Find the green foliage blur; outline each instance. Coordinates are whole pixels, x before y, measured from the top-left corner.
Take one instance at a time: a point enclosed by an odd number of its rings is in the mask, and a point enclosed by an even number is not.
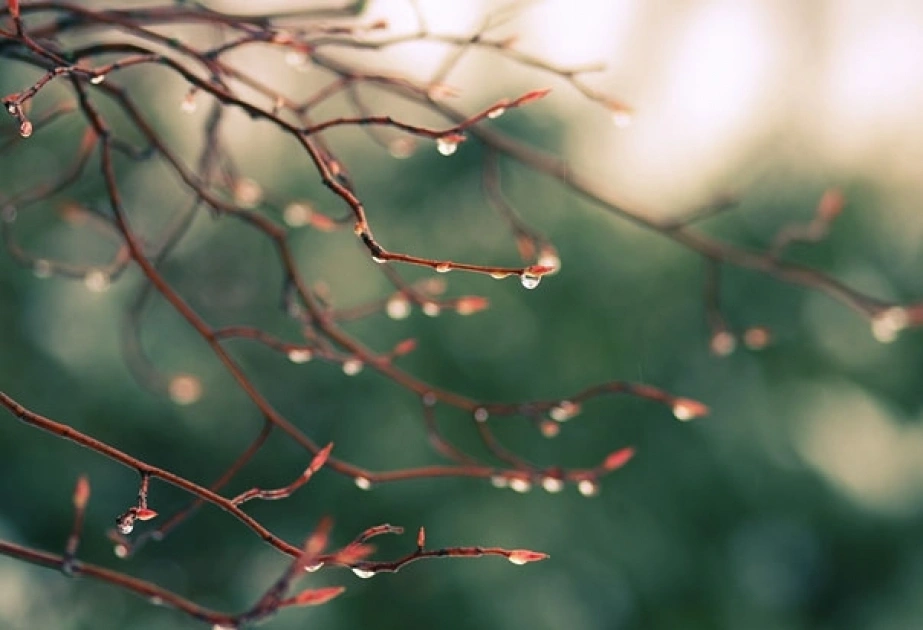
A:
[[[515,282],[453,272],[447,276],[449,295],[486,295],[492,308],[467,318],[449,312],[394,321],[379,313],[347,328],[379,351],[412,336],[420,345],[399,364],[422,379],[486,401],[557,399],[593,383],[619,379],[648,383],[710,404],[711,417],[681,424],[662,406],[622,397],[593,400],[551,440],[525,420],[504,420],[497,430],[505,444],[538,463],[589,467],[625,444],[638,447],[631,465],[604,480],[599,497],[499,490],[482,480],[432,479],[358,489],[347,479],[325,470],[288,500],[247,504],[247,511],[287,540],[298,543],[327,515],[334,517],[333,541],[343,544],[364,528],[384,522],[406,526],[408,534],[378,543],[381,558],[411,551],[416,528],[426,526],[429,546],[493,545],[546,551],[551,559],[520,568],[496,558],[425,561],[366,581],[337,568],[304,577],[300,586],[347,585],[348,592],[325,607],[282,611],[265,628],[393,629],[697,629],[908,628],[923,625],[923,516],[921,334],[908,331],[891,344],[876,342],[866,321],[825,297],[748,272],[728,268],[722,276],[721,306],[735,330],[767,325],[773,342],[758,353],[742,345],[727,359],[711,355],[704,309],[704,263],[692,254],[575,197],[560,185],[503,162],[504,189],[525,218],[557,244],[563,269],[530,292]],[[126,307],[143,284],[132,268],[102,294],[90,293],[78,279],[38,278],[0,254],[0,389],[34,410],[204,485],[214,480],[261,429],[260,415],[189,327],[157,297],[144,317],[143,342],[153,362],[166,373],[191,373],[203,381],[203,399],[186,407],[148,391],[127,373],[118,345]],[[136,496],[137,476],[99,456],[20,424],[4,411],[0,426],[0,537],[60,553],[71,527],[71,494],[78,474],[88,474],[93,489],[79,557],[162,585],[206,606],[239,612],[254,602],[288,563],[233,519],[208,506],[162,542],[123,562],[104,533]],[[917,241],[899,235],[920,228],[911,208],[900,209],[878,181],[833,181],[769,160],[736,209],[702,223],[702,229],[739,244],[764,248],[783,225],[808,222],[826,186],[840,185],[849,204],[824,242],[793,247],[791,256],[883,298],[903,300],[923,295]],[[473,140],[448,159],[425,143],[407,160],[396,160],[356,131],[337,136],[378,238],[393,250],[483,263],[519,264],[513,240],[480,194],[483,152]],[[319,443],[334,442],[337,456],[378,471],[441,461],[427,443],[417,399],[369,369],[351,378],[319,360],[300,365],[244,340],[227,344],[274,406]],[[280,271],[271,243],[241,225],[203,213],[163,267],[165,275],[210,323],[259,325],[294,340],[298,329],[279,309]],[[111,588],[0,557],[0,628],[196,628],[193,620]],[[305,227],[292,230],[299,265],[309,280],[327,282],[334,304],[348,306],[388,296],[389,285],[350,232],[327,234]],[[57,209],[70,198],[101,207],[105,202],[93,162],[73,191],[21,214],[14,229],[22,245],[40,256],[100,264],[114,251],[112,241],[63,219]],[[241,163],[270,199],[304,199],[334,216],[344,210],[292,145],[259,143]],[[18,191],[63,170],[81,132],[77,120],[64,120],[0,156],[0,191]],[[159,163],[120,167],[128,211],[141,232],[155,234],[187,197]],[[226,492],[286,485],[306,466],[306,453],[276,434]],[[566,123],[540,106],[491,123],[534,144],[563,151]],[[193,160],[198,147],[170,124],[175,115],[143,84],[161,129]],[[467,418],[440,407],[439,419],[456,442],[476,452],[479,444]],[[187,504],[188,496],[154,481],[150,503],[164,516]],[[16,90],[28,73],[0,75],[0,93]],[[259,210],[279,220],[279,208],[268,203]],[[399,268],[406,278],[425,278],[421,270]]]

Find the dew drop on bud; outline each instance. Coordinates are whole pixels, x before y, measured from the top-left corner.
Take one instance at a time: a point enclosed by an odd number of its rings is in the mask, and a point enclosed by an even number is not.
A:
[[[102,83],[105,79],[106,78],[104,74],[99,74],[94,76],[90,79],[90,83],[94,85],[98,85]]]
[[[349,376],[353,376],[361,372],[364,366],[362,362],[363,361],[354,358],[343,361],[342,368],[343,373]]]
[[[676,419],[682,421],[688,421],[698,418],[707,414],[708,410],[707,406],[697,401],[690,399],[678,399],[673,402],[672,412]]]
[[[317,572],[319,570],[324,566],[324,562],[318,562],[313,564],[309,564],[305,566],[305,571],[311,573]]]
[[[190,114],[194,113],[197,109],[197,105],[195,92],[191,91],[185,95],[181,103],[181,111],[185,113]]]
[[[547,492],[552,493],[557,493],[564,489],[564,481],[556,477],[548,476],[543,478],[542,482],[542,486]]]
[[[372,485],[370,480],[365,477],[359,476],[354,479],[354,482],[357,487],[362,490],[370,490]]]
[[[446,273],[451,271],[452,267],[450,263],[439,263],[434,268],[437,273]]]
[[[409,138],[397,138],[396,140],[392,140],[388,145],[388,153],[390,153],[393,158],[400,160],[405,160],[413,154],[417,147],[416,143]]]
[[[875,339],[881,343],[890,343],[896,340],[898,334],[909,325],[909,315],[906,309],[899,307],[893,307],[882,311],[873,318],[871,326],[872,333]]]
[[[240,206],[244,208],[252,208],[259,204],[263,197],[263,190],[259,183],[252,179],[248,178],[241,178],[235,184],[233,193],[235,202]]]
[[[486,408],[482,407],[478,407],[474,412],[474,419],[478,422],[482,423],[487,421],[489,417],[489,413]]]
[[[586,497],[596,496],[599,492],[599,485],[592,480],[584,479],[579,482],[577,487],[580,494]]]
[[[389,143],[388,150],[391,156],[397,159],[406,159],[412,156],[415,151],[416,145],[412,139],[408,138],[397,138]]]
[[[33,269],[33,273],[36,278],[47,278],[51,276],[53,272],[52,264],[48,260],[42,259],[38,259],[34,262]]]
[[[310,58],[306,51],[302,50],[288,50],[285,55],[285,61],[287,65],[303,72],[308,69],[308,63]]]
[[[487,118],[492,119],[496,119],[502,116],[506,112],[506,108],[502,106],[498,106],[493,108],[487,112]]]
[[[533,274],[527,272],[523,272],[520,279],[522,286],[527,289],[534,289],[539,286],[541,280],[541,276]]]
[[[375,571],[366,570],[357,567],[353,567],[352,570],[355,575],[360,578],[365,579],[371,578],[375,575]]]
[[[32,135],[33,131],[33,124],[27,120],[23,120],[20,124],[19,132],[21,137],[28,138]]]
[[[294,348],[289,350],[287,354],[288,359],[293,363],[298,364],[306,363],[311,360],[312,356],[311,350],[303,348]]]
[[[104,271],[98,269],[89,271],[84,278],[84,283],[87,289],[93,292],[98,293],[104,292],[110,287],[110,276]]]
[[[550,418],[559,423],[565,422],[579,414],[581,408],[580,405],[571,401],[565,400],[550,409],[549,414]]]
[[[202,392],[202,386],[201,382],[197,377],[187,374],[180,374],[173,377],[170,381],[168,388],[169,396],[174,403],[185,406],[195,403],[201,398]]]
[[[440,138],[436,141],[438,152],[444,156],[452,156],[457,150],[458,146],[458,142],[452,139]]]
[[[713,335],[710,342],[710,349],[713,354],[720,357],[726,357],[732,354],[736,348],[737,342],[733,334],[726,330],[722,330]]]
[[[386,304],[386,313],[391,319],[398,320],[406,319],[411,314],[411,304],[409,300],[401,294],[397,294],[389,299]]]
[[[509,487],[514,491],[518,493],[525,493],[532,489],[531,482],[527,479],[520,477],[516,477],[509,480]]]
[[[502,475],[493,475],[490,480],[492,485],[496,488],[504,488],[508,487],[509,483],[509,479]]]
[[[630,111],[622,109],[617,109],[612,112],[612,123],[618,128],[628,128],[633,122],[633,117]]]
[[[508,559],[512,564],[519,565],[523,565],[532,562],[543,560],[547,558],[547,554],[536,552],[529,550],[513,550],[508,557]]]
[[[437,303],[428,301],[422,305],[422,310],[424,314],[430,317],[435,317],[439,315],[441,311],[440,307]]]

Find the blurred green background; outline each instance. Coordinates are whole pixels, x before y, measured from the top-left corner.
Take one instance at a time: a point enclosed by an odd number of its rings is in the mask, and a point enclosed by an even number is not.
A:
[[[475,479],[439,479],[380,485],[367,492],[327,470],[286,501],[248,504],[246,510],[287,540],[299,542],[325,514],[335,517],[334,541],[343,544],[371,524],[425,525],[430,547],[484,544],[546,551],[552,559],[521,568],[497,558],[427,561],[365,581],[337,568],[307,576],[300,585],[345,584],[348,592],[327,606],[281,612],[268,628],[581,628],[892,629],[923,625],[923,514],[922,341],[911,331],[887,345],[874,340],[867,323],[830,299],[745,271],[725,269],[721,305],[736,331],[759,324],[773,330],[772,345],[758,353],[742,347],[725,359],[711,355],[703,302],[704,266],[696,256],[651,233],[607,215],[556,184],[504,161],[504,190],[526,219],[556,243],[564,266],[537,289],[456,272],[447,275],[448,295],[486,295],[492,308],[468,318],[449,312],[394,321],[379,313],[347,328],[379,351],[409,336],[420,343],[399,365],[429,382],[487,401],[553,399],[613,378],[644,382],[711,405],[711,417],[683,425],[661,406],[627,398],[595,399],[552,440],[525,421],[504,422],[497,432],[514,450],[544,465],[591,466],[617,447],[634,444],[639,452],[628,467],[605,479],[600,496],[585,499],[572,487],[554,496],[539,489],[520,495]],[[0,255],[0,388],[28,407],[151,463],[208,485],[259,432],[261,417],[193,332],[157,297],[144,317],[143,340],[151,361],[166,373],[193,373],[203,384],[202,400],[184,407],[144,389],[127,372],[119,350],[119,325],[142,280],[132,268],[103,293],[90,293],[81,281],[39,277]],[[821,193],[836,184],[846,195],[848,205],[823,243],[792,248],[791,256],[881,298],[905,301],[921,296],[919,191],[893,169],[844,159],[834,146],[812,153],[795,98],[769,125],[775,131],[729,149],[726,141],[691,149],[679,180],[692,182],[682,203],[653,193],[672,184],[638,163],[648,181],[631,192],[643,204],[680,215],[719,190],[742,190],[740,207],[702,224],[703,230],[739,244],[764,249],[781,227],[809,221]],[[127,561],[118,560],[103,533],[135,497],[136,475],[100,457],[18,423],[4,412],[0,426],[0,537],[60,553],[71,527],[71,493],[78,474],[88,473],[93,491],[79,557],[158,583],[208,607],[243,611],[274,581],[288,563],[234,520],[207,506],[172,535]],[[448,159],[426,144],[408,159],[396,160],[357,131],[331,133],[366,205],[377,237],[392,250],[487,264],[519,264],[514,244],[480,193],[483,149],[471,140]],[[319,360],[296,366],[262,347],[240,341],[227,344],[275,407],[318,442],[335,441],[337,456],[377,471],[439,462],[428,445],[416,399],[369,369],[351,378]],[[278,309],[281,277],[272,244],[239,224],[202,215],[163,268],[167,278],[211,324],[253,323],[295,341],[298,328]],[[0,561],[0,628],[194,628],[197,623],[100,583],[75,580],[3,557]],[[561,97],[488,123],[529,142],[562,153],[606,186],[632,175],[633,146],[662,121],[642,114],[659,66],[643,82],[625,81],[640,101],[637,125],[613,138],[607,117],[552,80]],[[289,201],[303,199],[334,215],[343,210],[295,148],[263,125],[232,113],[228,132],[244,174],[262,184],[270,217]],[[346,306],[388,296],[389,285],[350,232],[331,234],[293,228],[292,242],[306,279],[328,283],[334,304]],[[73,190],[21,214],[14,228],[21,245],[40,255],[82,264],[103,264],[114,250],[111,241],[56,212],[69,199],[93,206],[105,201],[93,167]],[[58,122],[0,157],[0,190],[5,197],[63,170],[83,128],[73,119]],[[122,77],[184,157],[193,161],[208,102],[180,121],[183,86],[161,71],[131,72]],[[127,207],[140,232],[152,235],[184,206],[185,194],[159,163],[120,167]],[[276,434],[227,492],[285,485],[305,467],[305,453]],[[540,75],[480,84],[471,101],[481,104],[550,82]],[[476,435],[463,415],[441,408],[439,417],[458,443],[477,449]],[[150,501],[163,516],[186,504],[185,495],[154,481]],[[0,94],[22,89],[33,74],[3,67]],[[413,535],[378,541],[381,558],[413,549]],[[428,277],[422,270],[398,268],[407,279]],[[914,164],[914,155],[897,153],[891,161]],[[919,127],[894,125],[915,139]],[[35,107],[54,102],[54,86]]]

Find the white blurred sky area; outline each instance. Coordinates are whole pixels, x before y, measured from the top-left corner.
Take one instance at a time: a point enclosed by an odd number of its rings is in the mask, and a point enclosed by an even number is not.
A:
[[[568,157],[585,172],[606,183],[618,196],[667,213],[683,211],[727,187],[742,183],[743,172],[758,172],[775,158],[791,162],[791,168],[843,179],[858,175],[903,188],[916,187],[923,162],[923,62],[923,1],[909,0],[538,0],[519,2],[518,17],[493,32],[518,35],[516,47],[563,67],[602,63],[606,70],[586,75],[588,83],[636,108],[633,124],[624,130],[602,124],[607,114],[541,73],[527,72],[486,55],[469,55],[446,82],[463,90],[462,102],[483,105],[485,92],[496,98],[506,86],[514,97],[522,89],[556,85],[555,95],[546,102],[554,115],[567,116],[570,132]],[[501,12],[515,3],[496,0],[417,0],[432,32],[464,35],[473,32],[487,14]],[[405,72],[422,79],[441,61],[446,49],[430,45],[407,45],[391,51],[390,59],[403,64]],[[417,23],[409,0],[370,0],[365,20],[387,19],[391,33],[413,31]],[[243,0],[227,0],[211,5],[228,11],[253,11]],[[265,2],[265,9],[303,6],[303,2]],[[253,62],[267,70],[265,59]]]

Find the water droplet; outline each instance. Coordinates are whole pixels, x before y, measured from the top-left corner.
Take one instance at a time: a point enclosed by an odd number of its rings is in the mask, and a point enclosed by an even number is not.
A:
[[[502,116],[506,112],[506,108],[502,106],[497,106],[499,107],[495,107],[488,111],[487,118],[492,119],[496,119]]]
[[[496,271],[498,272],[491,272],[490,274],[491,278],[498,280],[501,280],[506,278],[510,276],[512,274],[509,272],[502,272]]]
[[[286,64],[302,72],[306,70],[309,63],[310,58],[306,51],[302,50],[288,50],[285,55],[285,60]]]
[[[390,298],[386,305],[386,313],[391,319],[398,320],[406,319],[410,315],[412,307],[411,302],[402,295],[398,294]]]
[[[509,484],[509,479],[502,475],[493,475],[490,480],[492,485],[497,488],[506,488]]]
[[[152,596],[148,599],[149,603],[156,606],[163,605],[163,599],[160,597],[156,595]]]
[[[91,84],[96,85],[102,84],[106,77],[104,74],[98,74],[91,78],[90,81]]]
[[[196,95],[194,91],[190,91],[190,92],[186,94],[181,103],[181,111],[185,113],[190,114],[194,113],[197,109]]]
[[[422,306],[422,310],[424,314],[430,317],[435,317],[439,315],[441,311],[440,307],[437,303],[427,301]]]
[[[435,101],[440,100],[458,95],[458,91],[454,88],[448,85],[440,83],[431,85],[427,94],[430,99]]]
[[[43,259],[36,259],[33,265],[33,274],[38,278],[49,278],[53,273],[53,267],[50,261]]]
[[[258,205],[263,197],[263,190],[259,183],[252,179],[248,178],[241,178],[235,184],[233,193],[235,202],[240,206],[244,208],[252,208]]]
[[[100,293],[106,291],[110,286],[110,275],[104,271],[98,269],[89,271],[84,278],[84,284],[91,292]]]
[[[564,483],[561,479],[554,477],[549,476],[543,478],[542,485],[545,490],[550,493],[557,493],[564,489]]]
[[[23,120],[20,124],[19,132],[21,137],[25,138],[29,138],[32,134],[34,129],[33,124],[27,120]]]
[[[223,624],[219,623],[213,625],[212,630],[237,630],[237,626],[228,624]]]
[[[406,159],[413,155],[416,148],[416,144],[411,138],[399,138],[389,142],[388,149],[391,156],[397,159]]]
[[[565,400],[550,409],[549,416],[554,420],[559,423],[565,422],[579,414],[580,410],[580,405],[571,401]]]
[[[375,575],[375,571],[365,570],[357,567],[353,567],[352,570],[355,575],[360,578],[365,579],[371,578]]]
[[[300,227],[309,223],[313,212],[312,206],[304,202],[292,202],[286,206],[283,212],[283,220],[289,227]]]
[[[909,325],[909,315],[906,309],[899,307],[893,307],[885,310],[876,315],[872,320],[871,328],[874,338],[881,343],[890,343],[896,340],[898,334]]]
[[[197,377],[187,374],[180,374],[173,377],[170,382],[168,388],[169,395],[172,401],[179,405],[189,405],[195,403],[201,398],[202,392],[202,386],[201,382]]]
[[[633,116],[630,111],[619,109],[617,109],[612,112],[612,123],[618,128],[628,128],[633,122]]]
[[[116,527],[120,534],[127,535],[132,533],[134,528],[134,518],[132,517],[130,518],[121,519],[117,522]],[[118,554],[118,550],[116,550],[116,554]]]
[[[482,407],[478,407],[474,412],[474,419],[478,422],[486,422],[489,417],[489,413],[486,408]]]
[[[558,423],[550,420],[544,420],[540,425],[540,430],[543,436],[547,438],[553,438],[559,435],[560,431],[560,427]]]
[[[451,271],[452,267],[450,263],[439,263],[434,268],[437,273],[446,273]]]
[[[364,366],[363,362],[357,359],[354,358],[343,361],[342,368],[343,373],[349,376],[353,376],[361,372]]]
[[[362,490],[370,490],[372,485],[370,480],[365,477],[359,476],[354,479],[354,482],[357,487]]]
[[[578,492],[585,497],[589,497],[596,496],[599,492],[599,485],[595,482],[585,478],[578,483]]]
[[[425,406],[430,407],[435,406],[438,400],[436,394],[432,392],[427,392],[422,396],[422,401]]]
[[[748,328],[744,334],[744,341],[747,347],[752,350],[760,350],[765,348],[771,341],[771,334],[767,328],[760,326]]]
[[[518,493],[525,493],[531,490],[532,485],[529,480],[521,477],[515,477],[509,480],[509,487],[513,490]]]
[[[310,564],[305,566],[305,571],[311,573],[317,572],[319,570],[324,566],[324,562],[318,562],[314,564]]]
[[[289,361],[296,364],[301,364],[309,362],[313,356],[311,350],[304,348],[294,348],[289,350],[287,354]]]
[[[10,115],[15,115],[17,111],[17,106],[11,104],[7,106],[7,110]]]
[[[436,142],[438,152],[444,156],[452,156],[457,150],[458,146],[458,142],[455,140],[443,138],[439,138]]]
[[[373,254],[371,258],[372,258],[373,262],[377,263],[378,264],[383,264],[387,262],[387,259],[383,257]]]
[[[527,272],[523,272],[520,279],[522,286],[527,289],[534,289],[539,286],[541,280],[541,276],[535,275]]]
[[[723,330],[714,334],[710,342],[710,348],[713,354],[722,357],[726,357],[733,353],[736,348],[736,340],[733,334],[728,331]]]
[[[115,556],[120,559],[125,559],[128,555],[128,548],[125,544],[119,543],[114,546],[113,550]]]

